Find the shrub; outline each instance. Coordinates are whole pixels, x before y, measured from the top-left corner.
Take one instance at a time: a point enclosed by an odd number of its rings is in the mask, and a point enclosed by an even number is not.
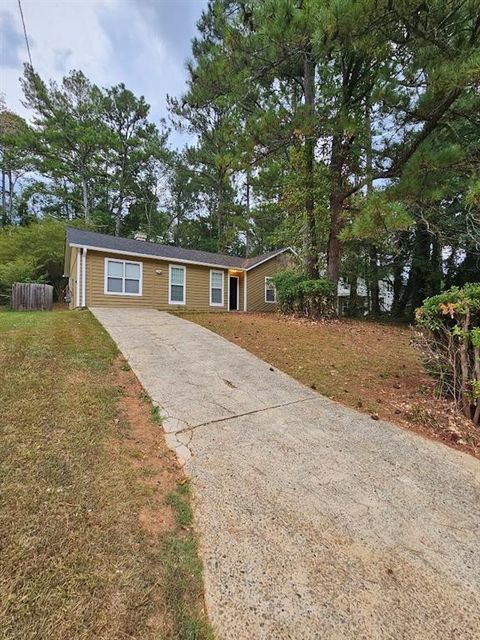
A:
[[[8,226],[0,229],[0,301],[5,302],[10,296],[12,284],[16,282],[48,282],[54,286],[56,298],[60,298],[64,282],[63,275],[63,261],[65,241],[64,236],[65,225],[61,222],[51,219],[46,219],[24,226]]]
[[[461,288],[455,287],[439,295],[427,299],[421,308],[416,311],[417,324],[421,330],[421,338],[417,343],[421,350],[423,358],[429,372],[437,378],[441,394],[454,399],[467,417],[480,425],[480,283],[470,283]]]
[[[330,281],[324,278],[310,279],[305,275],[292,270],[285,270],[276,274],[272,279],[276,289],[278,307],[283,313],[294,314],[316,319],[321,318],[330,318],[336,316],[336,296],[335,285]]]

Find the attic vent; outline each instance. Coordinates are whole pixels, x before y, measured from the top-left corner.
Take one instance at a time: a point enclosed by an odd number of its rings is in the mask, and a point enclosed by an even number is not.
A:
[[[138,231],[137,231],[134,236],[134,239],[137,240],[142,241],[146,241],[147,237],[147,236],[144,232]]]

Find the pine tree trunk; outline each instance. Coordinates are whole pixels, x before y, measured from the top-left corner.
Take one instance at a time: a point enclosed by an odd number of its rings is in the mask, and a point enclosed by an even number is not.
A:
[[[248,257],[250,252],[249,234],[250,228],[250,176],[247,172],[246,185],[246,216],[245,241],[245,256]]]
[[[438,238],[435,234],[432,239],[431,268],[431,275],[430,279],[431,289],[428,295],[436,295],[440,293],[442,284],[442,248]]]
[[[423,221],[419,221],[416,226],[414,240],[414,245],[411,266],[405,294],[405,310],[408,318],[413,318],[415,309],[421,306],[425,298],[429,296],[430,288],[428,282],[430,276],[431,262],[431,239],[430,234],[426,225]]]
[[[369,295],[370,299],[369,310],[375,316],[380,315],[380,303],[378,258],[378,254],[376,246],[372,244],[369,248],[369,262],[370,280]],[[372,171],[372,139],[371,124],[370,103],[369,99],[366,99],[365,110],[366,142],[366,161],[367,193],[369,196],[373,190]]]
[[[400,318],[403,314],[404,310],[401,305],[401,297],[403,285],[403,276],[404,266],[403,260],[399,256],[395,256],[393,263],[393,297],[391,313],[394,318]]]
[[[350,290],[349,297],[348,314],[354,317],[358,315],[358,277],[356,273],[355,275],[350,278]]]
[[[477,384],[480,384],[480,347],[476,346],[474,348],[474,365],[475,377]],[[474,423],[478,426],[480,425],[480,397],[476,397],[476,406],[473,418]]]
[[[330,228],[327,249],[327,277],[337,285],[340,274],[340,264],[342,252],[342,244],[340,238],[340,233],[343,227],[342,211],[343,209],[343,194],[344,182],[342,174],[343,164],[343,148],[342,141],[339,135],[334,135],[332,141],[332,146],[330,167],[332,176],[330,197],[329,199],[330,221]]]
[[[224,204],[224,192],[223,185],[224,175],[220,174],[217,190],[217,196],[216,211],[218,232],[217,239],[217,251],[222,254],[225,250],[225,235]]]
[[[461,338],[460,349],[460,362],[462,379],[461,384],[461,391],[463,411],[465,416],[470,419],[472,419],[472,409],[469,395],[470,389],[469,387],[470,383],[469,358],[468,354],[469,340],[469,333],[470,315],[467,309],[467,311],[462,329],[464,334]]]
[[[379,284],[378,261],[377,248],[372,245],[369,250],[370,271],[371,275],[370,286],[371,313],[376,316],[380,315],[380,299]]]
[[[11,222],[12,222],[13,218],[13,200],[14,186],[12,183],[12,173],[9,169],[8,173],[9,193],[9,198],[8,213],[7,220]]]
[[[448,289],[452,287],[453,280],[455,273],[455,264],[457,251],[456,248],[452,247],[450,254],[446,261],[445,272],[445,289]]]
[[[338,200],[337,196],[333,195],[330,200],[330,229],[327,248],[327,276],[333,283],[338,284],[340,273],[340,264],[342,252],[342,246],[339,235],[343,227],[343,221],[341,217],[342,209],[342,202]]]
[[[83,205],[84,215],[85,221],[88,221],[90,217],[89,204],[89,200],[88,187],[87,182],[85,178],[82,178],[82,191]]]
[[[6,226],[7,222],[6,201],[6,173],[4,169],[2,169],[2,226]]]
[[[315,66],[310,48],[308,48],[304,57],[304,83],[307,129],[305,135],[304,151],[305,157],[305,205],[304,246],[306,270],[310,278],[314,279],[318,277],[318,255],[316,231],[314,189],[314,169],[315,137],[313,131],[314,106],[315,100]]]

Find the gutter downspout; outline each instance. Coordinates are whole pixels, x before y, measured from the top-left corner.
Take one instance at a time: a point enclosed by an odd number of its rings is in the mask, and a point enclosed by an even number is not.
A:
[[[87,249],[83,247],[82,256],[82,308],[86,307],[86,261]]]
[[[76,308],[80,306],[80,279],[81,271],[80,267],[81,253],[81,249],[77,249],[76,254],[76,289],[75,302],[74,307]]]

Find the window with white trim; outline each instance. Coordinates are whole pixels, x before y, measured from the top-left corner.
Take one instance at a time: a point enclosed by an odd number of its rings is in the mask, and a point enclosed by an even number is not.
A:
[[[142,296],[142,263],[115,259],[111,259],[105,258],[105,293],[115,295],[125,295]]]
[[[271,277],[265,277],[265,302],[270,303],[275,303],[276,301],[276,290]]]
[[[169,304],[185,304],[185,285],[186,271],[185,267],[170,265],[169,270]]]
[[[210,306],[224,306],[224,271],[210,270]]]

